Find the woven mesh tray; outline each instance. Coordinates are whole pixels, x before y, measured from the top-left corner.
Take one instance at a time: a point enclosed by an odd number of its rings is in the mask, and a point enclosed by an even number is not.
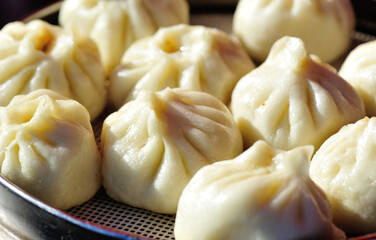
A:
[[[174,239],[173,230],[175,217],[170,215],[159,214],[126,205],[126,204],[116,202],[107,196],[103,188],[101,189],[92,200],[80,206],[71,209],[67,212],[72,215],[81,219],[101,225],[120,232],[131,233],[140,236],[152,239],[161,239],[170,240]],[[204,24],[205,26],[216,27],[230,33],[231,31],[232,14],[210,14],[202,13],[200,14],[193,14],[191,17],[191,24]],[[361,43],[375,39],[375,37],[358,32],[354,32],[352,45],[349,51]],[[101,124],[99,121],[94,127],[98,142],[100,133]],[[344,59],[343,58],[332,64],[338,69],[340,67]]]
[[[72,218],[84,224],[89,223],[92,227],[100,229],[104,233],[116,232],[117,236],[125,236],[118,238],[125,239],[163,239],[167,240],[174,239],[173,230],[175,217],[172,215],[159,214],[138,208],[132,207],[122,203],[117,202],[108,197],[103,188],[90,200],[86,203],[63,212],[64,217]],[[232,13],[208,13],[204,11],[200,11],[196,13],[194,11],[191,16],[191,24],[196,25],[202,25],[219,28],[231,34],[232,22]],[[49,19],[51,14],[56,14],[59,8],[59,3],[53,6],[43,10],[29,17],[27,20],[38,18]],[[355,32],[353,36],[353,43],[351,49],[363,42],[375,39],[375,37],[366,34]],[[101,119],[93,123],[93,127],[98,143],[103,120],[106,116],[105,114]],[[341,59],[333,65],[338,69],[343,61],[343,59]]]
[[[80,206],[75,207],[67,211],[67,213],[83,220],[98,224],[119,232],[130,233],[143,237],[151,239],[161,239],[170,240],[174,239],[173,230],[175,217],[171,215],[159,214],[138,208],[132,207],[122,203],[117,202],[108,197],[103,188],[90,201]],[[229,33],[231,32],[232,25],[232,14],[224,13],[207,14],[207,13],[191,14],[191,25],[202,25],[219,28]],[[101,119],[93,124],[93,127],[98,143],[100,139],[100,134],[102,123]]]
[[[84,221],[100,225],[106,228],[110,231],[114,231],[127,234],[130,233],[133,235],[142,237],[148,239],[162,239],[169,240],[174,239],[173,230],[175,217],[172,215],[160,214],[134,207],[115,201],[108,196],[103,188],[98,191],[98,192],[91,200],[79,206],[70,209],[65,212]],[[102,123],[106,115],[104,115],[99,120],[93,123],[93,129],[99,146]]]

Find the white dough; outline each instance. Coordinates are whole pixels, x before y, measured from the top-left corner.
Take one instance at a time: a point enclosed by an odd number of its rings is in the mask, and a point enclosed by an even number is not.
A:
[[[333,68],[320,62],[316,57],[309,56],[305,49],[304,43],[299,38],[285,37],[275,43],[266,61],[260,66],[243,77],[237,84],[232,94],[231,110],[238,124],[243,136],[245,146],[249,146],[259,139],[265,140],[274,147],[285,150],[304,145],[312,145],[317,149],[330,136],[338,131],[343,125],[357,121],[365,116],[364,106],[362,100],[352,86],[340,77]]]
[[[41,89],[28,94],[16,96],[6,107],[0,107],[0,174],[30,194],[52,206],[64,210],[88,201],[99,189],[102,181],[100,167],[100,155],[90,122],[89,114],[85,108],[76,101],[68,99],[57,93],[49,90]]]
[[[233,31],[239,38],[253,58],[261,61],[265,60],[274,42],[285,36],[289,36],[301,38],[306,44],[309,53],[317,55],[325,62],[330,62],[336,59],[345,53],[351,41],[351,35],[354,31],[355,23],[354,11],[350,0],[240,0],[235,11],[233,23]]]
[[[102,111],[106,103],[106,97],[105,76],[103,68],[101,64],[98,50],[92,40],[86,37],[71,34],[67,32],[59,26],[55,26],[41,20],[34,20],[28,23],[13,22],[6,25],[0,32],[0,106],[4,106],[8,104],[13,97],[20,94],[26,94],[35,90],[44,88],[58,92],[69,98],[76,100],[85,106],[88,110],[92,119],[96,118]]]
[[[367,117],[353,124],[350,124],[342,128],[339,132],[332,136],[326,141],[323,144],[313,157],[310,169],[310,175],[313,181],[315,181],[327,195],[332,205],[333,219],[335,224],[348,233],[363,234],[372,233],[376,232],[376,190],[375,186],[376,178],[376,173],[374,169],[376,168],[376,118],[367,118]]]
[[[182,190],[197,170],[206,165],[217,161],[232,158],[241,153],[243,148],[241,135],[231,114],[225,105],[217,99],[209,94],[200,92],[168,88],[159,92],[142,91],[135,100],[126,104],[119,110],[108,116],[104,122],[101,139],[103,155],[103,168],[104,186],[109,196],[119,201],[156,212],[172,214],[176,212],[177,204]]]
[[[101,53],[102,61],[107,73],[109,73],[118,65],[125,50],[135,41],[141,38],[151,35],[157,31],[159,27],[171,26],[172,25],[189,22],[189,6],[186,0],[65,0],[61,7],[59,18],[59,23],[67,29],[80,32],[87,36],[90,36],[97,44]]]
[[[226,161],[218,162],[200,169],[193,177],[184,190],[180,199],[177,212],[174,231],[177,240],[262,240],[340,239],[345,239],[343,232],[337,230],[331,222],[330,204],[324,193],[315,184],[309,177],[308,173],[309,163],[313,150],[312,146],[299,147],[287,152],[275,149],[263,141],[258,141],[250,148],[236,158]]]
[[[359,45],[359,46],[351,52],[346,59],[339,72],[340,75],[346,80],[354,87],[361,97],[365,105],[366,111],[367,116],[371,117],[376,115],[376,48],[376,40]]]
[[[126,102],[135,99],[138,93],[143,90],[158,91],[162,90],[167,87],[174,88],[182,88],[191,90],[207,92],[218,98],[226,104],[230,101],[231,93],[235,85],[240,78],[254,68],[254,64],[240,44],[226,33],[216,29],[203,26],[191,26],[182,24],[176,26],[161,28],[156,34],[135,43],[127,50],[122,60],[122,64],[116,69],[110,79],[109,98],[114,105],[119,108]]]

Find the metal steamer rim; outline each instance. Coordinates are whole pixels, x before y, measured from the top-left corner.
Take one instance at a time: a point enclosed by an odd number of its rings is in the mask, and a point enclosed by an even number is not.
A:
[[[146,240],[156,240],[160,239],[167,240],[174,240],[173,232],[175,219],[174,215],[159,214],[117,202],[109,197],[102,187],[91,200],[79,206],[74,207],[66,211],[62,211],[52,208],[26,193],[0,176],[0,232],[4,232],[7,239],[93,239],[120,239],[131,240],[135,239]],[[220,8],[210,12],[202,9],[198,11],[191,10],[191,24],[218,28],[231,34],[232,24],[232,7],[227,12]],[[62,2],[57,2],[27,17],[24,21],[29,21],[33,19],[43,19],[52,23],[57,23],[57,16]],[[353,43],[349,51],[361,43],[376,39],[374,36],[359,32],[353,32]],[[102,124],[107,114],[105,113],[93,123],[93,128],[97,142],[99,143]],[[344,58],[333,65],[338,69]]]

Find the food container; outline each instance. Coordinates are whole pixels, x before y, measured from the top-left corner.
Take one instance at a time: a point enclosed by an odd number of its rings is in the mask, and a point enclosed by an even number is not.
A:
[[[16,240],[21,239],[92,239],[124,239],[128,240],[137,239],[173,239],[174,216],[154,213],[149,211],[129,206],[115,201],[108,197],[102,188],[91,200],[84,204],[65,211],[61,211],[47,205],[26,193],[5,179],[0,176],[0,239]],[[232,28],[232,15],[238,0],[223,0],[219,1],[209,0],[205,1],[191,0],[191,24],[200,24],[212,27],[216,27],[230,33]],[[376,33],[376,1],[368,0],[354,0],[353,2],[357,15],[358,22],[357,31],[354,35],[352,48],[363,42],[375,39]],[[56,24],[61,2],[57,2],[30,15],[25,21],[38,18]],[[98,141],[102,122],[106,115],[93,122],[93,127]],[[354,237],[353,240],[370,239],[376,239],[376,235]],[[335,64],[340,67],[341,60]]]

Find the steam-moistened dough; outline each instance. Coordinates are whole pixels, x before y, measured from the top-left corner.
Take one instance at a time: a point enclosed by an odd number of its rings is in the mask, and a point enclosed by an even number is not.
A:
[[[7,107],[0,107],[0,172],[2,176],[8,179],[27,192],[54,207],[61,209],[67,209],[80,204],[90,199],[97,191],[101,185],[100,156],[91,125],[89,114],[85,108],[76,101],[68,99],[53,91],[42,89],[28,94],[16,96]]]
[[[59,21],[64,27],[73,31],[79,31],[93,39],[99,47],[103,63],[108,74],[118,65],[125,50],[135,41],[146,36],[150,36],[156,32],[159,27],[164,27],[189,22],[189,7],[186,0],[65,0],[60,10]]]
[[[371,42],[365,43],[359,46],[351,52],[345,61],[340,70],[339,74],[346,80],[354,87],[361,97],[365,105],[366,112],[369,117],[376,116],[376,53],[376,40]]]
[[[142,91],[135,100],[126,104],[118,111],[109,115],[105,121],[102,132],[103,168],[104,186],[108,195],[117,200],[138,207],[144,208],[155,212],[172,214],[176,212],[177,205],[181,192],[196,171],[202,167],[213,162],[232,158],[241,153],[243,149],[241,135],[231,114],[225,105],[210,94],[188,90],[167,88],[160,92]]]
[[[314,145],[316,149],[330,136],[339,130],[343,125],[357,121],[365,116],[363,103],[356,91],[329,66],[322,63],[316,58],[310,57],[307,53],[303,43],[299,38],[284,37],[275,43],[267,60],[262,65],[245,76],[240,80],[233,91],[231,109],[242,133],[245,145],[249,146],[257,140],[261,139],[265,140],[274,147],[285,150],[304,145]]]
[[[376,178],[376,156],[375,152],[376,148],[376,118],[365,118],[353,124],[348,125],[344,127],[337,133],[328,139],[320,148],[313,157],[310,169],[310,175],[313,181],[315,181],[327,195],[332,205],[333,219],[334,223],[348,233],[366,234],[376,231],[376,190],[375,186]]]
[[[301,38],[306,44],[309,53],[319,56],[323,61],[328,62],[332,61],[344,54],[348,47],[351,41],[351,35],[354,30],[355,24],[354,12],[350,0],[245,0],[240,0],[235,11],[233,23],[233,31],[239,38],[253,58],[262,61],[266,58],[274,42],[285,36],[289,36]]]
[[[0,32],[0,106],[4,106],[8,104],[13,97],[20,94],[26,94],[32,91],[43,88],[50,89],[60,93],[69,98],[75,99],[86,107],[93,119],[101,113],[106,103],[105,75],[100,60],[99,53],[93,41],[88,38],[69,34],[60,27],[51,25],[49,23],[39,20],[35,20],[26,24],[19,22],[13,22],[6,25]]]
[[[220,162],[204,167],[196,173],[184,190],[180,199],[177,212],[175,226],[175,239],[180,240],[202,239],[209,240],[226,240],[230,239],[237,240],[251,239],[264,240],[279,240],[324,239],[328,240],[335,239],[345,239],[345,235],[331,224],[330,203],[324,193],[313,183],[308,174],[309,163],[313,150],[312,146],[299,147],[287,152],[274,149],[264,142],[259,141],[235,159]]]
[[[111,80],[109,91],[109,96],[114,105],[119,108],[124,103],[134,99],[140,91],[145,90],[157,91],[162,90],[166,87],[176,88],[178,87],[186,89],[207,92],[217,97],[226,104],[229,102],[233,88],[238,80],[244,75],[254,68],[254,64],[240,44],[235,40],[225,33],[219,30],[202,26],[192,26],[180,25],[161,29],[153,36],[137,42],[131,46],[125,54],[122,60],[123,64],[119,68],[115,70]]]

